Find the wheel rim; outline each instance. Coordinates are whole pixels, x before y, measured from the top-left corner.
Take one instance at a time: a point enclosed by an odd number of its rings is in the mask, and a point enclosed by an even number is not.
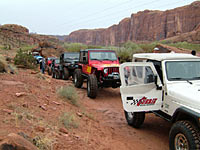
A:
[[[90,92],[90,82],[88,80],[87,85],[87,89],[89,95]]]
[[[187,139],[184,134],[180,133],[176,135],[175,140],[175,149],[178,150],[189,150],[188,140]]]
[[[132,120],[132,119],[134,115],[135,114],[131,112],[127,112],[127,116],[128,120]]]
[[[74,82],[76,85],[77,81],[77,75],[75,73],[74,78]]]
[[[64,72],[62,75],[62,79],[66,78],[64,76]]]

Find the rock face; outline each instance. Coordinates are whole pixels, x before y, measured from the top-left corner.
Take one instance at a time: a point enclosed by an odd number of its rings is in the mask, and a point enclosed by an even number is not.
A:
[[[49,41],[54,43],[58,43],[58,39],[52,36],[43,35],[35,34],[30,34],[28,29],[22,26],[14,24],[5,24],[0,26],[0,45],[4,45],[5,48],[9,49],[17,47],[21,47],[23,45],[34,45],[40,42],[41,41]]]
[[[105,29],[85,30],[80,30],[73,32],[68,36],[66,37],[65,41],[70,42],[78,42],[86,44],[97,45],[117,45],[129,41],[150,41],[161,40],[172,37],[177,36],[181,34],[190,32],[197,29],[200,24],[200,2],[196,1],[189,5],[165,11],[153,11],[147,10],[140,12],[131,15],[131,18],[126,18],[121,21],[118,25],[114,25],[110,27]]]

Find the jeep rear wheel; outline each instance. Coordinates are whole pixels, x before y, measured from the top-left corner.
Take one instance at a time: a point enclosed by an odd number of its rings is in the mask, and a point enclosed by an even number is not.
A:
[[[82,71],[80,69],[76,69],[74,72],[74,83],[75,87],[80,88],[82,87],[83,82]]]
[[[96,98],[97,95],[98,85],[96,76],[93,74],[92,74],[88,76],[87,85],[87,93],[88,97],[92,98]]]
[[[145,112],[128,112],[124,111],[125,113],[125,117],[127,121],[127,122],[129,125],[134,127],[135,128],[139,128],[143,123],[145,119]]]
[[[48,75],[51,75],[52,73],[51,69],[52,68],[48,67]]]
[[[69,72],[67,68],[65,68],[64,67],[62,76],[63,80],[68,80],[69,78]]]
[[[179,122],[174,123],[170,131],[169,136],[169,144],[170,150],[195,150],[200,149],[200,137],[198,129],[189,121],[177,121]]]
[[[55,72],[53,70],[52,74],[52,78],[55,78]]]

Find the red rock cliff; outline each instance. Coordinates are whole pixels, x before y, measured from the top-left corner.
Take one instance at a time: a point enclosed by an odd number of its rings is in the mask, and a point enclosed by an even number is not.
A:
[[[86,44],[97,45],[117,45],[129,41],[151,41],[160,40],[176,36],[185,33],[190,32],[196,29],[200,23],[200,2],[196,1],[189,5],[165,11],[153,11],[147,10],[140,12],[136,14],[132,14],[130,18],[123,19],[118,25],[114,25],[110,27],[105,29],[85,30],[80,30],[73,32],[65,38],[65,41],[70,42],[78,42]]]

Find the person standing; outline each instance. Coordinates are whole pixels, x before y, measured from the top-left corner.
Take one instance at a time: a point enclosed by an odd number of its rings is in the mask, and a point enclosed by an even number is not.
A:
[[[46,73],[45,72],[45,59],[43,57],[40,61],[40,69],[42,74]]]
[[[160,53],[159,48],[155,47],[153,51],[153,53],[159,53],[159,51]]]

